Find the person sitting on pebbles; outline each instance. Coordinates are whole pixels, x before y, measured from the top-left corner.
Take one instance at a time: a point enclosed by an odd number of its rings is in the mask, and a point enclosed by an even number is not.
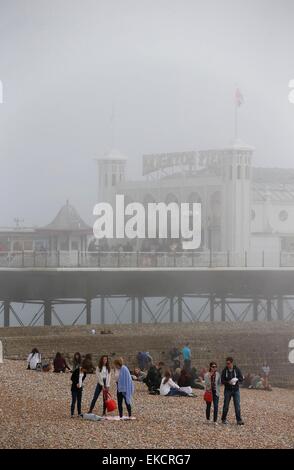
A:
[[[37,348],[33,348],[27,359],[27,369],[32,370],[36,370],[37,366],[37,365],[41,363],[41,355],[38,349]]]
[[[65,373],[67,369],[68,370],[71,371],[71,370],[67,363],[65,359],[60,352],[57,352],[55,358],[53,362],[54,370],[55,373]]]
[[[175,383],[172,379],[172,375],[170,370],[168,369],[167,369],[161,382],[160,389],[160,395],[167,396],[189,396],[186,392],[180,389],[179,385]]]
[[[139,368],[135,368],[131,376],[134,381],[143,382],[145,378],[146,380],[147,373],[143,371]]]

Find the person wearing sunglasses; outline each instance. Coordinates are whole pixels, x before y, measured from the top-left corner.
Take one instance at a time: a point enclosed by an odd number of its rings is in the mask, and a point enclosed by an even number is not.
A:
[[[209,423],[210,420],[211,406],[213,402],[213,422],[217,425],[218,410],[218,406],[220,393],[221,379],[220,374],[217,370],[217,364],[214,362],[210,362],[209,371],[205,373],[204,377],[205,389],[209,398],[206,402],[206,418]]]
[[[226,360],[226,367],[222,370],[221,381],[225,388],[224,393],[224,400],[222,416],[221,420],[223,424],[227,424],[227,416],[231,399],[232,397],[234,404],[236,419],[238,425],[244,425],[244,422],[241,417],[240,400],[240,396],[239,383],[243,383],[243,376],[240,369],[233,364],[234,361],[232,357],[228,357]]]

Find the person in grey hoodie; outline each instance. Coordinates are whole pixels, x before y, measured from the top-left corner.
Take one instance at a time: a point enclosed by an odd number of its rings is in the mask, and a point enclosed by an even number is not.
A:
[[[214,423],[217,423],[218,411],[219,398],[220,394],[221,378],[220,374],[217,370],[217,366],[216,362],[210,362],[209,371],[205,373],[204,378],[205,387],[205,391],[211,391],[212,395],[212,402],[206,402],[206,418],[208,421],[210,420],[211,406],[213,402],[213,419]]]

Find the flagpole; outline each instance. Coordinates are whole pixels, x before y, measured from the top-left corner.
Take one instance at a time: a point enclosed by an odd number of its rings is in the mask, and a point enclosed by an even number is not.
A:
[[[116,105],[112,104],[112,108],[110,120],[111,132],[111,136],[110,138],[111,142],[111,147],[112,151],[114,149],[115,141],[115,106]]]
[[[238,105],[235,99],[235,103],[234,118],[234,138],[236,144],[238,137]]]

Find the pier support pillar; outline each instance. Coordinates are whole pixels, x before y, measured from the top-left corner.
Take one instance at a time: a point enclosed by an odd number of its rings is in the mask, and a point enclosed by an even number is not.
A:
[[[210,309],[210,321],[213,322],[214,322],[214,299],[215,301],[214,296],[214,294],[211,294],[210,297],[210,303],[209,301]]]
[[[279,295],[277,299],[277,312],[278,320],[283,321],[284,319],[284,300],[282,295]]]
[[[142,299],[143,301],[142,297],[138,297],[138,323],[141,324],[142,322],[142,312],[143,310]]]
[[[86,324],[89,325],[92,323],[91,312],[91,303],[92,305],[91,299],[86,299]]]
[[[224,322],[226,321],[226,301],[224,297],[222,297],[221,300],[221,321]]]
[[[131,321],[133,325],[136,321],[136,299],[137,298],[133,297],[131,299]]]
[[[10,325],[10,302],[6,300],[3,305],[4,311],[4,327],[9,327]]]
[[[100,320],[102,325],[106,324],[105,323],[105,297],[103,296],[101,296],[100,301]]]
[[[182,297],[178,297],[178,321],[180,324],[183,320],[183,316],[182,303]]]
[[[46,300],[45,302],[44,300],[44,326],[51,326],[52,324],[52,303],[50,300]]]
[[[174,299],[172,296],[170,299],[170,322],[173,323],[174,321]]]
[[[266,308],[267,316],[267,321],[271,321],[272,319],[272,304],[271,299],[267,299],[267,310]]]
[[[253,321],[258,321],[258,311],[259,299],[255,297],[253,300]]]

